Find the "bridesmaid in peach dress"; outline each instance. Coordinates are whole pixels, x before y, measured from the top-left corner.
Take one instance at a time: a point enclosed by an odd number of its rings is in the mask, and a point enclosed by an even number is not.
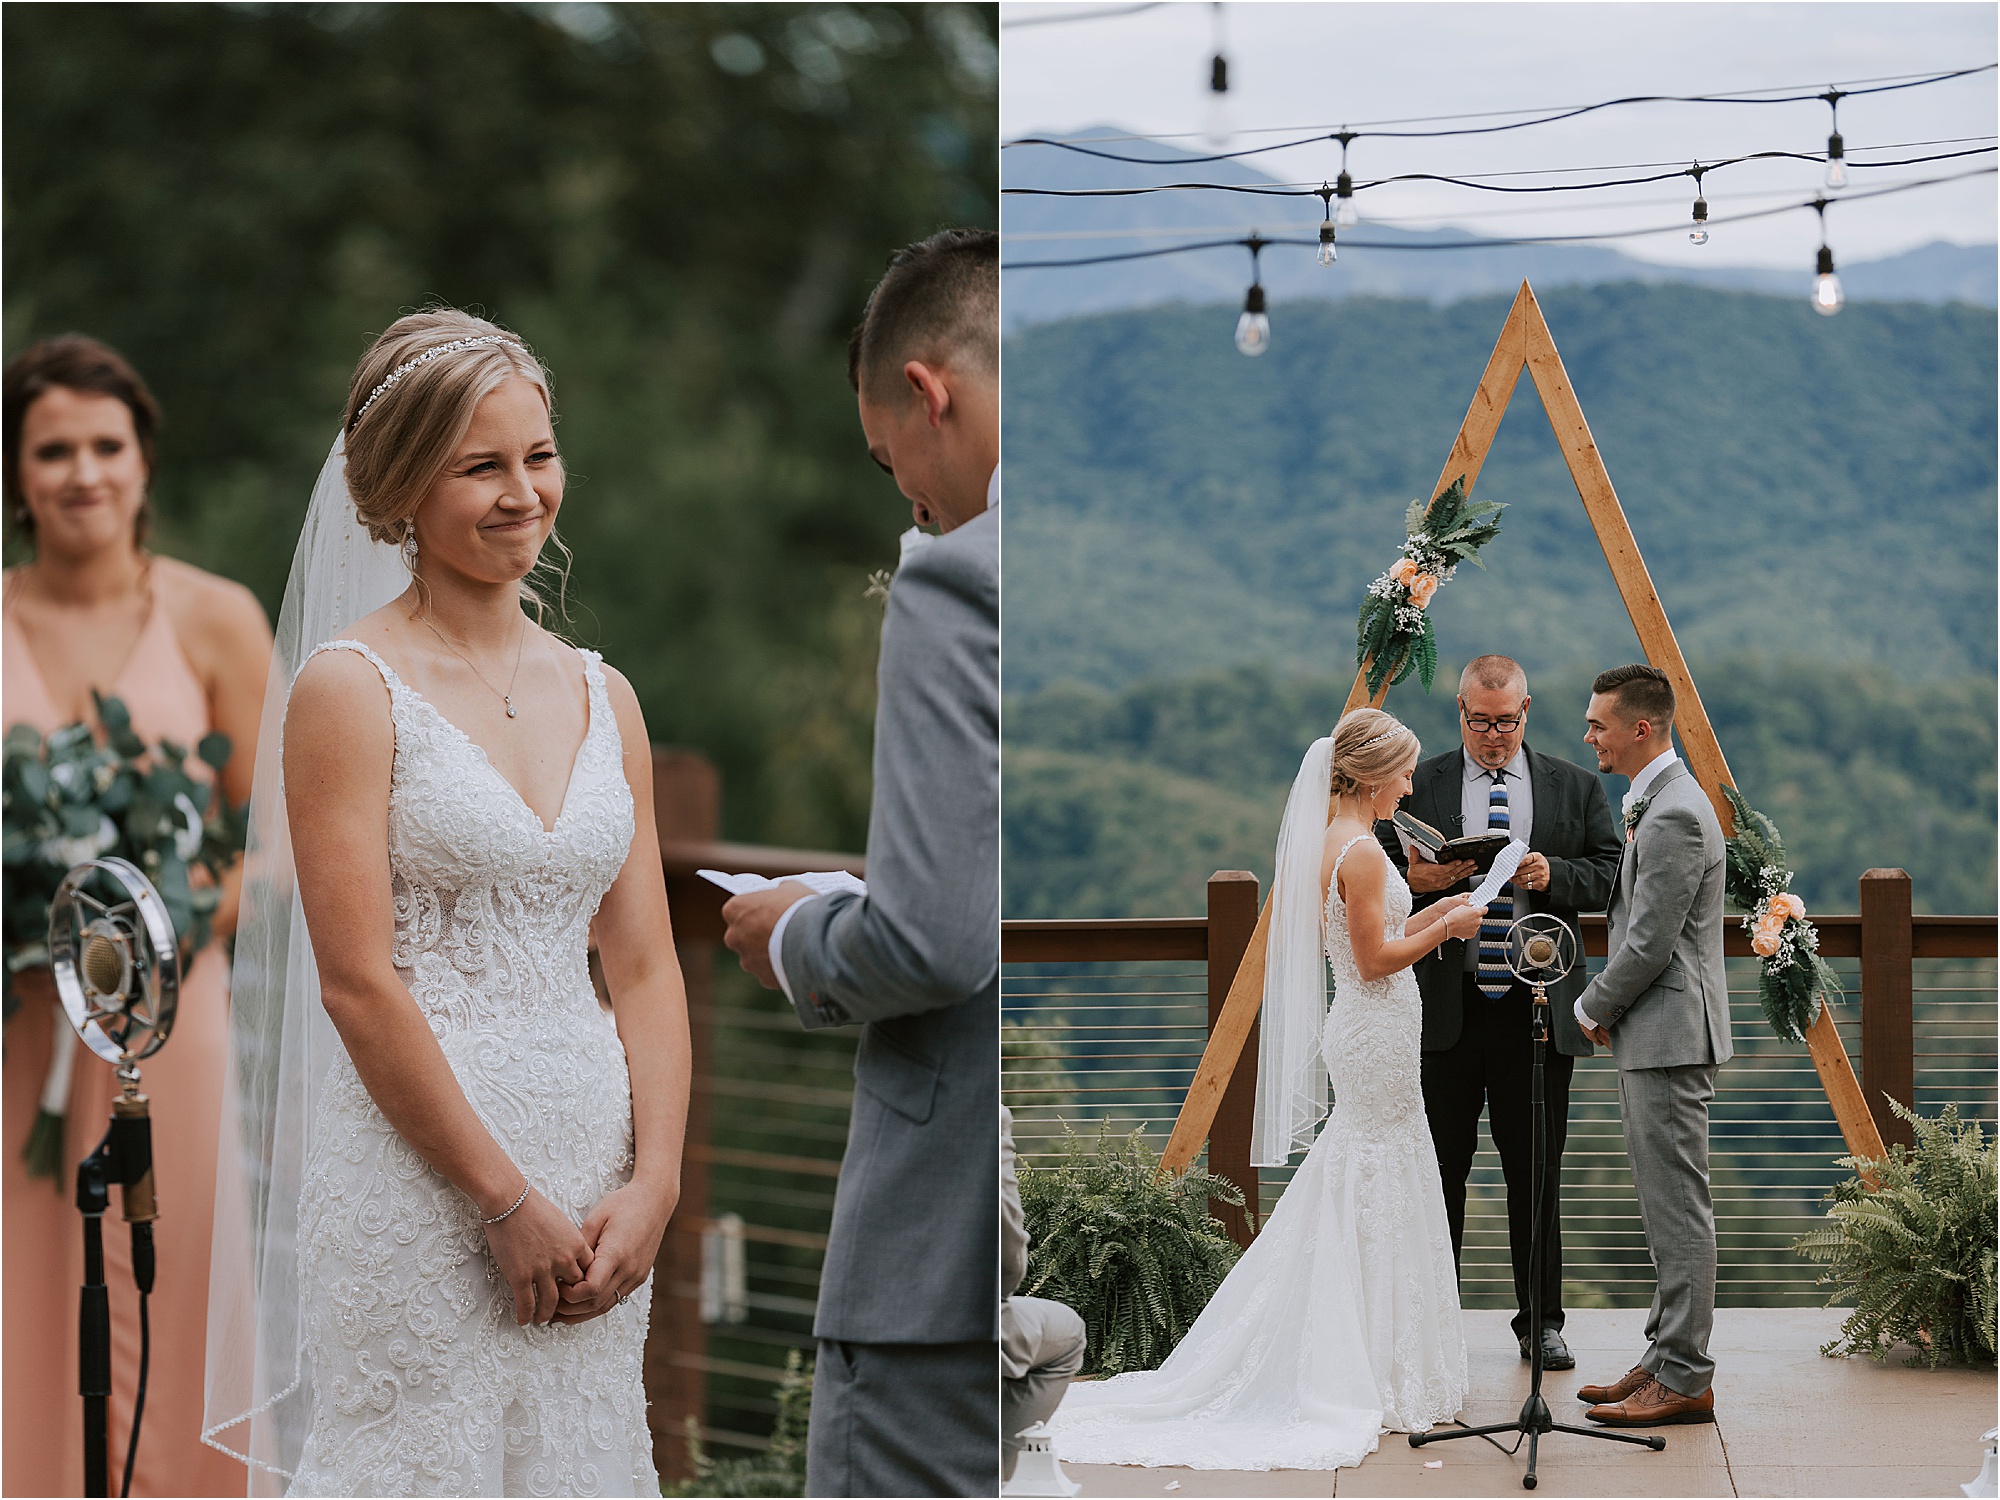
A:
[[[5,490],[11,527],[34,547],[32,560],[6,574],[1,622],[0,720],[46,731],[92,716],[91,688],[123,698],[140,737],[192,745],[213,728],[230,736],[234,751],[220,779],[232,803],[248,799],[272,636],[261,607],[244,587],[143,550],[158,408],[138,376],[118,354],[93,340],[72,335],[39,343],[8,365],[4,375]],[[4,1389],[0,1489],[7,1495],[80,1495],[83,1481],[77,1330],[83,1235],[73,1197],[76,1165],[100,1140],[117,1087],[110,1067],[76,1047],[60,1184],[27,1175],[23,1158],[61,1021],[45,970],[16,976],[21,1006],[6,1028],[0,1182],[4,1187]],[[188,968],[170,1042],[143,1066],[143,1087],[151,1099],[159,1217],[148,1389],[132,1495],[226,1495],[246,1492],[245,1468],[200,1440],[212,1219],[228,1030],[226,957],[219,939],[236,921],[233,888],[217,913],[218,938]],[[113,1494],[122,1480],[141,1344],[127,1235],[114,1193],[103,1236],[112,1314],[113,1386],[109,1419]]]

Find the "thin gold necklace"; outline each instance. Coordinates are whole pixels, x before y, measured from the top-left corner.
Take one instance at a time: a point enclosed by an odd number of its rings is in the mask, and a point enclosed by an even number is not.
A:
[[[481,682],[503,699],[507,718],[517,718],[517,711],[511,701],[511,691],[517,679],[525,643],[526,623],[525,614],[521,619],[521,628],[517,643],[516,662],[505,693],[498,689],[481,673],[477,666],[441,632],[426,614],[420,617],[437,638],[475,673]]]

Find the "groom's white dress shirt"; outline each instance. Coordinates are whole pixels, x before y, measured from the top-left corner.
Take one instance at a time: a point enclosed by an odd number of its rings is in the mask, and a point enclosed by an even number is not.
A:
[[[781,914],[768,939],[767,950],[772,969],[788,1002],[795,1002],[790,982],[786,974],[782,957],[785,930],[797,908],[813,896],[804,896],[795,901]],[[914,551],[935,540],[933,535],[912,527],[900,537],[899,566]],[[1000,469],[996,466],[989,478],[986,497],[988,509],[996,508],[1000,502]]]
[[[1632,779],[1621,803],[1621,814],[1628,815],[1635,803],[1645,796],[1646,790],[1670,765],[1680,764],[1680,757],[1670,749],[1642,768]],[[1584,1012],[1581,995],[1574,1005],[1574,1013],[1579,1024],[1588,1036],[1595,1024]]]

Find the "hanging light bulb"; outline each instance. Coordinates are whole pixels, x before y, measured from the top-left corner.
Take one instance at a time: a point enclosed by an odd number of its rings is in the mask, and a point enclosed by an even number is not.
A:
[[[1706,224],[1708,217],[1708,206],[1698,190],[1698,195],[1693,204],[1692,217],[1692,226],[1689,236],[1690,243],[1696,246],[1702,246],[1708,242],[1709,234]]]
[[[1358,214],[1354,201],[1351,175],[1343,168],[1336,181],[1336,191],[1338,206],[1335,221],[1340,228],[1352,228],[1358,221]]]
[[[1845,95],[1835,87],[1819,96],[1830,108],[1830,126],[1824,182],[1828,189],[1844,188],[1848,183],[1847,167],[1844,158],[1844,144],[1838,128],[1837,110],[1839,101]]]
[[[1333,266],[1337,261],[1336,228],[1332,219],[1331,202],[1334,189],[1331,184],[1323,182],[1321,189],[1317,190],[1322,199],[1325,218],[1319,229],[1319,246],[1317,256],[1318,264],[1324,267]]]
[[[1248,291],[1243,311],[1239,318],[1235,332],[1235,346],[1241,354],[1251,357],[1259,356],[1267,351],[1270,343],[1270,326],[1266,310],[1265,292],[1260,283],[1253,283]]]
[[[1228,63],[1224,50],[1222,0],[1216,0],[1212,10],[1214,38],[1214,50],[1211,60],[1206,125],[1205,133],[1210,144],[1219,148],[1227,144],[1231,132],[1228,114]]]
[[[1833,252],[1824,243],[1818,251],[1817,270],[1812,297],[1812,306],[1817,313],[1830,317],[1839,312],[1844,304],[1844,292],[1834,266]]]

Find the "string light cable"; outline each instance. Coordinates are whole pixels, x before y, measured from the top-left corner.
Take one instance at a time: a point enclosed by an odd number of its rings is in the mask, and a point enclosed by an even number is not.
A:
[[[1425,124],[1468,119],[1490,119],[1513,115],[1542,115],[1572,109],[1577,106],[1565,105],[1472,111],[1422,116],[1389,118],[1352,123],[1355,130],[1367,130],[1396,125]],[[1079,137],[1077,141],[1103,145],[1131,142],[1164,142],[1199,138],[1199,131],[1099,134]],[[1316,132],[1311,139],[1326,139],[1335,128],[1331,123],[1240,128],[1235,134],[1243,136]],[[1722,100],[1765,93],[1786,93],[1818,87],[1814,84],[1798,83],[1731,91],[1709,90],[1699,97]],[[1862,85],[1933,79],[1941,76],[1937,68],[1908,73],[1875,76],[1847,81],[1850,92]],[[1004,147],[1030,143],[1028,138],[1002,143]]]
[[[1837,100],[1935,85],[1996,70],[2000,63],[1989,63],[1892,82],[1842,89],[1836,86],[1808,93],[1772,93],[1768,91],[1682,95],[1632,95],[1545,112],[1526,119],[1491,124],[1459,126],[1425,130],[1341,127],[1338,131],[1323,130],[1291,140],[1227,151],[1165,159],[1134,156],[1052,137],[1030,136],[1003,143],[1004,149],[1036,144],[1130,165],[1169,166],[1231,160],[1330,141],[1346,144],[1355,139],[1423,139],[1494,134],[1556,123],[1609,109],[1648,104],[1776,105],[1818,101],[1837,107]],[[1837,132],[1829,140],[1829,154],[1839,139]]]
[[[1346,191],[1339,194],[1343,215],[1351,215],[1352,194],[1397,183],[1432,182],[1486,192],[1514,194],[1573,193],[1642,185],[1688,177],[1699,179],[1707,173],[1747,163],[1772,160],[1823,161],[1819,154],[1777,150],[1767,150],[1641,175],[1578,183],[1502,184],[1481,179],[1503,176],[1549,175],[1561,171],[1600,170],[1585,168],[1558,168],[1464,175],[1412,172],[1353,182],[1345,170],[1339,176]],[[1085,198],[1144,196],[1166,192],[1209,191],[1251,196],[1296,197],[1326,197],[1331,190],[1326,187],[1185,182],[1108,188],[1060,188],[1002,187],[1002,196]],[[1915,165],[1991,153],[2000,148],[1988,143],[1959,150],[1873,161],[1846,161],[1846,165],[1857,170]],[[1858,148],[1872,151],[1908,149],[1897,145]],[[1340,227],[1352,227],[1354,217],[1338,220]],[[1640,168],[1668,164],[1636,164]]]
[[[1503,246],[1601,242],[1681,232],[1682,224],[1562,235],[1471,238],[1460,241],[1408,242],[1348,241],[1350,247],[1399,251],[1475,250]],[[1318,239],[1261,236],[1253,232],[1251,237],[1235,236],[1154,248],[1056,260],[1002,261],[1004,271],[1069,268],[1152,258],[1229,247],[1248,247],[1254,238],[1259,248],[1270,246],[1318,247]],[[1845,195],[1839,202],[1852,203],[1937,185],[1994,175],[2000,167],[1988,166],[1946,176],[1920,179]],[[1825,205],[1833,201],[1821,198],[1709,218],[1709,225],[1743,223]]]

